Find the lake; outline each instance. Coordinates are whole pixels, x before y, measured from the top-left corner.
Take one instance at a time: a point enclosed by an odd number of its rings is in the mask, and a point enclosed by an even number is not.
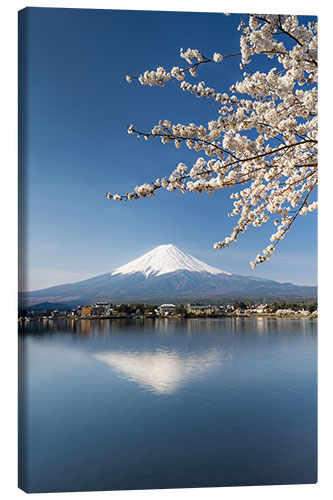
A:
[[[32,321],[19,327],[19,403],[19,484],[27,492],[49,492],[225,486],[316,483],[317,477],[317,322],[313,320],[276,320],[272,318],[220,318],[176,320],[167,319],[143,320],[66,320]]]

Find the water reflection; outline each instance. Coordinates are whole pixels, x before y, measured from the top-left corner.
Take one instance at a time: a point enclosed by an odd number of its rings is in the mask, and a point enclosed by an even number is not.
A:
[[[227,355],[217,349],[211,349],[201,353],[181,353],[175,350],[158,349],[154,352],[103,352],[93,354],[94,358],[109,365],[118,373],[130,381],[136,382],[140,387],[159,395],[173,393],[190,381],[196,380],[215,368],[222,365],[226,360],[231,359],[231,354]]]
[[[69,320],[31,321],[19,326],[20,365],[20,477],[29,492],[147,489],[246,485],[307,483],[316,481],[316,323],[310,320],[275,320],[267,318],[225,318],[221,319],[155,320]]]
[[[114,335],[142,334],[164,337],[184,336],[195,338],[201,338],[206,335],[223,335],[245,337],[253,336],[258,337],[263,337],[280,335],[287,336],[296,334],[310,335],[316,326],[316,322],[308,319],[283,319],[277,320],[273,318],[236,318],[210,319],[188,319],[184,321],[178,321],[167,319],[141,319],[83,320],[55,320],[22,322],[19,326],[19,332],[24,333],[46,335],[55,335],[72,333],[77,339],[86,340],[97,337],[105,338]]]

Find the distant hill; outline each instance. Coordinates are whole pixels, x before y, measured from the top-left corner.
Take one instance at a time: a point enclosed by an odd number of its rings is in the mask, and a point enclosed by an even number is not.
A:
[[[56,302],[42,302],[40,303],[32,304],[28,306],[24,307],[19,305],[19,309],[45,310],[52,310],[56,309],[61,310],[69,310],[73,307],[72,306],[66,303]]]
[[[154,303],[171,302],[178,303],[190,301],[216,302],[228,299],[276,300],[280,299],[297,300],[311,300],[317,298],[317,286],[301,286],[290,283],[281,283],[273,280],[235,274],[213,267],[183,252],[172,244],[159,246],[140,257],[108,273],[75,283],[60,285],[36,291],[19,293],[19,303],[21,307],[48,308],[66,309],[81,304],[89,304],[99,300],[107,300],[115,303],[138,302]]]

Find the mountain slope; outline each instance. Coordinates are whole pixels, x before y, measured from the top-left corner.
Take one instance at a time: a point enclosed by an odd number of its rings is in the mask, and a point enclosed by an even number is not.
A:
[[[150,252],[108,273],[75,283],[60,285],[36,291],[19,293],[19,306],[26,306],[43,302],[65,302],[71,305],[89,304],[99,300],[106,300],[117,303],[126,302],[140,302],[160,303],[165,301],[182,302],[193,300],[220,301],[226,298],[245,298],[249,297],[262,299],[287,298],[301,299],[316,298],[317,287],[296,286],[290,283],[280,283],[272,280],[256,278],[229,273],[211,266],[181,251],[173,245],[161,245]]]
[[[215,268],[195,258],[188,254],[185,254],[174,245],[170,244],[166,245],[161,245],[149,252],[125,265],[118,268],[112,271],[111,275],[122,274],[131,274],[139,272],[145,275],[146,278],[151,275],[159,276],[181,270],[193,272],[206,272],[214,275],[223,274],[231,275],[225,271]]]

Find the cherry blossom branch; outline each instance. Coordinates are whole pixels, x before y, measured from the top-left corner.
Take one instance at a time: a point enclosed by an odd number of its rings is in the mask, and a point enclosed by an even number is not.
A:
[[[122,195],[106,193],[107,198],[117,200],[134,200],[154,195],[157,190],[164,188],[170,191],[206,193],[211,194],[220,189],[243,186],[242,190],[231,194],[234,206],[231,216],[240,215],[232,234],[220,242],[214,243],[214,248],[224,248],[236,240],[250,225],[258,227],[269,220],[271,214],[276,214],[281,220],[275,219],[274,225],[279,225],[276,232],[271,235],[271,244],[250,264],[253,268],[259,263],[268,260],[274,251],[278,241],[284,238],[298,216],[307,214],[317,208],[317,202],[308,203],[309,196],[316,189],[317,179],[317,24],[313,23],[306,26],[299,25],[297,16],[250,15],[247,25],[241,21],[240,52],[223,56],[216,51],[210,59],[196,49],[181,50],[180,55],[189,65],[184,68],[174,67],[168,72],[161,66],[155,71],[146,71],[138,77],[126,76],[129,82],[135,77],[142,85],[163,86],[167,81],[179,82],[180,88],[206,100],[216,108],[218,117],[206,125],[173,125],[167,120],[162,120],[148,133],[138,132],[132,124],[128,128],[128,132],[147,139],[159,137],[163,144],[172,143],[178,148],[183,144],[197,152],[202,151],[208,160],[200,157],[190,169],[183,163],[179,163],[170,176],[137,186],[133,192]],[[242,79],[230,88],[231,96],[224,92],[218,92],[201,82],[193,84],[183,80],[188,72],[194,78],[200,66],[213,62],[218,63],[229,57],[241,56],[241,68],[248,68]],[[250,57],[259,54],[275,60],[280,66],[265,73],[248,69]],[[295,45],[290,49],[275,38],[281,34],[286,35]],[[251,130],[251,141],[245,134]]]

